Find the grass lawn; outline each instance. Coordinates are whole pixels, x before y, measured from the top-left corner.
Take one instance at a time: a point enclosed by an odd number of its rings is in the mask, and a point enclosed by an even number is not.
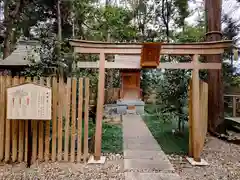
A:
[[[176,135],[172,133],[172,129],[175,129],[177,126],[177,122],[165,122],[162,120],[160,120],[153,115],[152,116],[150,111],[148,114],[149,115],[143,116],[143,118],[146,124],[156,140],[157,140],[161,147],[163,151],[167,154],[186,154],[188,151],[188,127],[185,128],[185,132],[180,136],[181,135]],[[148,108],[149,107],[144,108],[147,110]]]
[[[122,130],[122,126],[118,125],[112,125],[104,123],[103,124],[103,128],[102,145],[102,152],[120,153],[124,152],[123,151],[123,139]]]
[[[120,125],[115,125],[104,123],[103,122],[102,129],[102,152],[107,153],[122,153],[123,151],[123,143],[122,126]],[[94,125],[91,123],[89,123],[89,136],[93,135],[94,131]]]

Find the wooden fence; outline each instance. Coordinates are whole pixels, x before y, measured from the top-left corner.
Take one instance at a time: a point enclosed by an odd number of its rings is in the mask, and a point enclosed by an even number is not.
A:
[[[105,97],[104,95],[105,99],[104,102],[105,104],[109,104],[116,103],[116,101],[120,99],[120,88],[107,88],[109,89],[105,89]]]
[[[226,93],[228,94],[224,94],[224,98],[232,98],[232,101],[230,106],[227,106],[232,108],[232,117],[237,117],[237,114],[239,114],[240,105],[239,101],[240,97],[240,94],[236,94]]]
[[[198,149],[195,149],[195,151],[202,152],[204,146],[205,140],[207,134],[208,118],[208,84],[202,81],[200,81],[200,87],[199,91],[200,95],[199,99],[200,101],[200,109],[199,111],[200,115],[199,122],[193,119],[193,106],[194,100],[193,102],[192,87],[192,82],[191,80],[189,87],[189,155],[192,156],[193,156],[194,151],[193,146],[194,143],[198,145]],[[193,129],[193,123],[196,123],[198,129]],[[197,135],[196,137],[192,135]]]
[[[89,95],[89,78],[67,78],[66,83],[62,79],[58,79],[55,77],[39,77],[41,78],[20,77],[0,76],[0,160],[7,162],[26,162],[28,158],[28,120],[6,120],[6,88],[26,82],[33,82],[52,87],[52,121],[39,121],[33,120],[31,121],[32,133],[32,164],[36,161],[66,161],[77,162],[86,161],[89,155],[88,150],[88,117]]]

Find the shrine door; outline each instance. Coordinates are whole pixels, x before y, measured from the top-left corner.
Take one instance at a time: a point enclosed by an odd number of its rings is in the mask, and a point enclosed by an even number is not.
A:
[[[136,100],[140,98],[140,71],[133,71],[131,72],[127,71],[122,71],[121,74],[122,79],[121,90],[121,98],[124,99],[132,100]]]

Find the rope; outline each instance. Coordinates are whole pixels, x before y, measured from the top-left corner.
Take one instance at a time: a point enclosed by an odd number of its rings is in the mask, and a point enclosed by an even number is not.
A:
[[[223,33],[220,31],[210,31],[206,33],[205,36],[207,36],[213,34],[218,34],[222,36],[223,36]]]

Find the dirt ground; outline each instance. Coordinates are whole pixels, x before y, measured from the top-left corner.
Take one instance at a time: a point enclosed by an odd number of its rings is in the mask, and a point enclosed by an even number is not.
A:
[[[202,154],[202,158],[208,162],[210,166],[200,167],[192,166],[186,161],[185,157],[178,156],[174,155],[169,156],[170,161],[173,163],[176,170],[179,174],[183,180],[240,180],[240,146],[238,145],[231,144],[213,137],[207,136],[207,142],[205,146],[204,151]]]
[[[69,163],[42,163],[39,165],[34,165],[30,168],[25,168],[25,164],[7,165],[0,166],[0,180],[124,180],[124,175],[123,160],[121,155],[117,154],[108,155],[106,163],[103,165],[89,165]]]

